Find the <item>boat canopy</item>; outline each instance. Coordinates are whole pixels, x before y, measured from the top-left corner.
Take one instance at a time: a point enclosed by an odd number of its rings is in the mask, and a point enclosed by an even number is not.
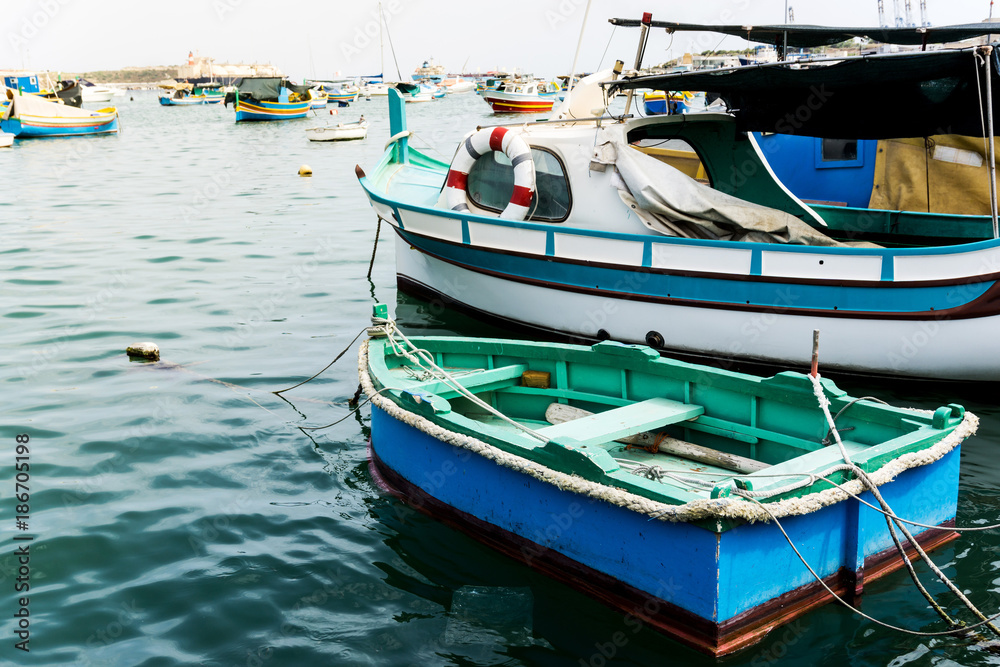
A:
[[[735,116],[740,130],[847,139],[876,139],[954,134],[984,138],[989,132],[986,126],[985,71],[989,73],[994,107],[1000,100],[1000,60],[996,49],[984,46],[955,50],[887,54],[808,61],[787,61],[751,66],[627,78],[605,84],[609,93],[632,89],[700,91],[717,94]],[[987,56],[992,62],[985,69]]]
[[[810,25],[711,25],[655,21],[646,24],[653,28],[663,28],[669,32],[684,31],[715,32],[744,38],[750,41],[800,48],[827,46],[855,38],[867,38],[884,44],[909,45],[943,44],[1000,33],[1000,27],[987,23],[965,24],[935,27],[923,26],[901,27],[837,27]],[[636,27],[642,25],[642,20],[613,18],[608,21],[615,26]]]
[[[282,87],[287,88],[289,91],[305,95],[311,87],[307,85],[293,83],[287,79],[279,77],[246,77],[235,80],[234,85],[239,91],[241,98],[249,98],[261,101],[278,101]]]

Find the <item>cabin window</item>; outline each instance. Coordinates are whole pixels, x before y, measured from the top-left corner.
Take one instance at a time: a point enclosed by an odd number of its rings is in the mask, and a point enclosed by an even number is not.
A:
[[[858,157],[858,140],[832,139],[823,139],[821,147],[822,160],[825,162],[836,161],[855,161]]]
[[[36,77],[33,76],[29,78],[29,81],[32,86],[35,86],[37,83]]]
[[[646,138],[631,144],[637,149],[677,169],[686,175],[703,184],[711,186],[708,173],[700,157],[691,144],[681,139],[666,139]]]
[[[536,186],[530,206],[528,219],[549,222],[560,222],[567,219],[571,204],[571,196],[565,171],[559,159],[553,153],[532,147],[531,152],[536,174]],[[494,151],[481,156],[470,171],[468,179],[468,195],[475,205],[491,211],[501,212],[510,201],[514,186],[514,175],[510,160],[502,152]]]
[[[864,166],[865,142],[855,139],[841,139],[815,138],[815,155],[814,166],[818,169],[834,169]]]

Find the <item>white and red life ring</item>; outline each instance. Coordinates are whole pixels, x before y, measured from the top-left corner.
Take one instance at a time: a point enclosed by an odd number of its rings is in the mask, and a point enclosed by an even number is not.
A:
[[[528,213],[535,186],[535,171],[530,148],[521,137],[503,127],[481,129],[470,136],[458,150],[450,167],[444,189],[446,204],[453,211],[469,211],[467,189],[469,172],[479,157],[490,151],[502,151],[511,161],[514,172],[514,190],[510,201],[499,217],[517,221],[524,220]]]

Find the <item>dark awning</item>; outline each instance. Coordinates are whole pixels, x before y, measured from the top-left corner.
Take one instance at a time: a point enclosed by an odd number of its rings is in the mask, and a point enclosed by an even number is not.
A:
[[[702,91],[719,94],[734,114],[740,129],[831,138],[867,139],[928,136],[940,133],[982,137],[986,86],[980,56],[975,49],[966,49],[857,57],[813,62],[789,62],[623,79],[609,84],[609,90],[648,89],[670,91]],[[997,71],[1000,62],[994,49],[991,66],[994,107],[1000,110],[1000,78]]]
[[[243,96],[258,100],[277,100],[280,94],[280,90],[284,83],[283,79],[279,77],[245,77],[235,80],[233,85],[237,88],[242,98]]]
[[[827,46],[857,37],[864,37],[887,44],[908,45],[936,44],[949,43],[992,34],[1000,34],[1000,24],[981,23],[934,27],[835,27],[795,24],[781,25],[709,25],[655,21],[649,24],[655,28],[663,28],[669,31],[700,31],[727,34],[758,42],[777,45],[784,44],[787,33],[787,46],[799,48]],[[642,24],[638,19],[616,19],[608,20],[615,26],[636,27]]]

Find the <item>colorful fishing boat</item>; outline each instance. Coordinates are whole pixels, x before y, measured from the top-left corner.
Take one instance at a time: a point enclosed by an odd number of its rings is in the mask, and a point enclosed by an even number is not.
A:
[[[508,80],[501,83],[497,89],[492,91],[488,90],[483,92],[483,98],[491,107],[494,113],[536,113],[550,111],[557,100],[558,88],[545,82]]]
[[[375,478],[412,506],[557,579],[705,653],[719,657],[759,642],[770,632],[834,598],[859,595],[865,586],[904,565],[882,513],[855,498],[867,489],[878,487],[888,512],[923,525],[912,527],[913,538],[927,550],[954,540],[961,442],[975,432],[978,419],[955,403],[930,412],[891,407],[873,398],[852,398],[827,379],[790,372],[762,378],[663,358],[655,349],[606,341],[590,347],[509,340],[454,337],[404,337],[382,311],[359,354],[360,383],[372,402],[370,458]]]
[[[804,203],[774,177],[753,131],[852,139],[934,136],[941,127],[975,140],[985,165],[995,164],[994,142],[982,137],[992,99],[977,99],[975,90],[1000,90],[997,68],[975,48],[866,56],[622,79],[609,70],[584,79],[546,121],[472,130],[461,142],[451,165],[430,159],[398,138],[373,173],[361,181],[378,215],[397,232],[396,277],[401,290],[444,302],[485,319],[546,337],[647,343],[670,354],[727,361],[739,360],[794,367],[808,362],[808,351],[795,344],[816,328],[825,332],[827,365],[842,372],[958,380],[1000,380],[1000,246],[990,168],[964,186],[979,189],[989,214],[948,213]],[[607,113],[606,96],[638,89],[687,90],[718,94],[731,111],[637,118]],[[988,30],[978,26],[906,32],[918,43]],[[851,110],[865,85],[885,96],[861,116]],[[835,39],[845,30],[798,27],[808,39]],[[391,136],[406,129],[404,113],[392,111]],[[953,91],[947,98],[929,94],[937,85]],[[789,27],[790,44],[802,37]]]
[[[310,109],[325,109],[328,102],[328,94],[321,85],[320,87],[315,87],[310,90]]]
[[[61,103],[50,101],[36,95],[18,93],[8,88],[6,92],[8,104],[0,118],[0,131],[12,134],[19,138],[59,137],[118,133],[119,129],[118,112],[114,107],[94,111],[78,108]]]
[[[356,102],[360,94],[361,90],[358,86],[342,86],[334,89],[327,89],[327,99],[329,103],[346,104]]]
[[[669,92],[656,91],[643,93],[643,109],[646,115],[673,113],[687,113],[694,108],[695,95],[688,91],[675,91]]]
[[[237,80],[234,84],[235,91],[227,93],[224,104],[234,103],[236,122],[289,120],[306,117],[311,107],[310,87],[293,83],[289,80],[278,77],[245,77]]]
[[[196,85],[185,82],[170,81],[159,84],[160,88],[164,90],[158,97],[159,104],[163,106],[194,106],[223,103],[226,94],[221,89],[221,84],[212,84]]]

